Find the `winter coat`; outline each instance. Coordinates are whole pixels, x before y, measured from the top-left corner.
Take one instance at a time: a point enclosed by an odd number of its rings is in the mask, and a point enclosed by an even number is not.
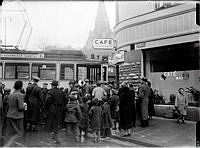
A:
[[[148,112],[149,116],[154,116],[155,115],[154,102],[155,98],[152,88],[150,88],[149,102],[148,107]]]
[[[82,114],[82,118],[81,118],[79,127],[83,129],[87,129],[89,126],[89,116],[88,118],[89,105],[86,103],[84,103],[80,105],[81,110]]]
[[[150,89],[148,85],[146,84],[142,84],[139,88],[138,98],[140,99],[140,103],[141,115],[142,120],[148,120],[148,106],[149,100],[148,96],[149,98]]]
[[[112,122],[110,108],[110,104],[109,106],[108,102],[105,102],[102,107],[102,123],[101,127],[104,128],[111,128],[112,126]]]
[[[68,123],[77,123],[81,120],[82,116],[81,110],[79,105],[78,104],[76,99],[75,101],[71,101],[66,105],[65,110],[65,122]]]
[[[175,100],[175,106],[179,108],[178,109],[180,112],[180,114],[185,115],[187,115],[187,111],[186,113],[187,109],[186,111],[188,104],[188,100],[186,96],[184,95],[178,94]]]
[[[91,129],[96,130],[100,130],[101,126],[101,116],[102,110],[100,106],[92,106],[89,112],[90,121],[90,125]]]
[[[8,111],[6,116],[7,118],[18,119],[23,119],[24,117],[24,112],[23,114],[24,107],[23,105],[24,101],[24,97],[19,90],[15,90],[9,97],[8,102],[8,107],[9,105]]]
[[[125,130],[128,129],[132,128],[133,126],[133,117],[132,113],[134,109],[133,108],[132,99],[132,95],[131,97],[130,91],[128,87],[122,87],[121,89],[119,98],[120,100],[119,108],[120,112],[120,125],[119,123],[120,128]]]
[[[65,98],[66,97],[63,91],[57,88],[54,88],[49,90],[46,97],[45,110],[47,113],[47,129],[52,130],[51,127],[53,123],[55,126],[62,125],[62,121],[64,112]]]
[[[40,121],[40,108],[42,105],[42,93],[41,88],[34,83],[35,84],[31,84],[27,87],[25,97],[25,101],[27,104],[27,121],[31,121],[38,122]]]
[[[110,99],[110,105],[111,115],[112,119],[120,120],[119,119],[119,96],[117,95],[112,95]]]

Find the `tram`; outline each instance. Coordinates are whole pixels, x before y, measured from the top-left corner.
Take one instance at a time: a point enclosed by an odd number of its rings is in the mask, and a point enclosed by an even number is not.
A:
[[[5,83],[7,88],[12,88],[16,80],[22,80],[24,84],[24,89],[31,80],[32,76],[37,76],[41,79],[38,84],[41,87],[43,82],[50,83],[54,79],[58,80],[60,86],[65,88],[68,87],[68,82],[71,80],[76,80],[74,81],[89,79],[90,83],[93,83],[102,80],[102,66],[101,61],[98,61],[87,59],[80,50],[52,50],[43,52],[39,51],[23,51],[15,49],[16,50],[0,50],[0,82]],[[50,84],[48,87],[50,88]]]

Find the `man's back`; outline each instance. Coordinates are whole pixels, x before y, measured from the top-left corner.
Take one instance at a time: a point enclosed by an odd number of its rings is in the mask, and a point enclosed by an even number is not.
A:
[[[100,87],[96,87],[93,91],[92,95],[99,99],[100,100],[102,100],[102,97],[105,95],[107,95],[104,89]]]

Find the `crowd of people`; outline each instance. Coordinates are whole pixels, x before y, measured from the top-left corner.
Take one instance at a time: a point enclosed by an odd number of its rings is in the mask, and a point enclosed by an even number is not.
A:
[[[80,83],[73,81],[69,81],[69,88],[59,87],[59,82],[54,79],[51,83],[51,89],[47,89],[48,84],[44,82],[42,88],[38,86],[39,78],[34,76],[33,78],[33,82],[28,84],[26,90],[23,89],[23,82],[19,80],[14,83],[14,90],[11,94],[11,89],[8,89],[1,84],[0,89],[1,101],[0,99],[1,116],[3,125],[1,137],[1,140],[4,144],[14,133],[22,137],[24,132],[36,132],[43,126],[47,132],[50,132],[55,142],[59,143],[58,132],[60,129],[64,129],[68,138],[72,138],[75,142],[82,141],[88,138],[88,133],[92,134],[94,138],[94,142],[99,142],[101,138],[107,138],[111,136],[111,130],[118,130],[123,137],[130,136],[131,134],[131,128],[136,127],[136,120],[140,120],[141,127],[145,127],[149,126],[149,121],[155,113],[153,102],[154,96],[151,84],[146,78],[141,78],[141,84],[136,93],[132,83],[128,84],[124,81],[118,89],[114,83],[115,82],[104,83],[98,82],[92,85],[90,84],[88,78]]]

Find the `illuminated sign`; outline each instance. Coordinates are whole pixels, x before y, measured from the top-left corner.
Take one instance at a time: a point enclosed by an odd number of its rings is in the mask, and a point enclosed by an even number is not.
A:
[[[0,54],[0,57],[9,58],[44,58],[44,54],[6,54],[2,53],[4,54]]]
[[[114,45],[114,43],[113,39],[94,39],[93,42],[93,48],[100,49],[113,49]]]

